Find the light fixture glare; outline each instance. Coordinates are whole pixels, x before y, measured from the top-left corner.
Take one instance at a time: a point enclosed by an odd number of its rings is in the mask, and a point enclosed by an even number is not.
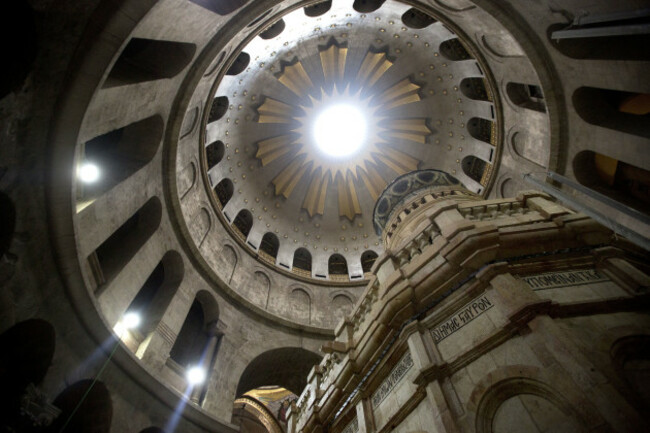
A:
[[[190,385],[196,385],[200,384],[204,382],[206,377],[206,373],[204,369],[198,366],[194,366],[187,370],[187,379]]]
[[[138,327],[141,321],[141,318],[139,314],[135,312],[129,312],[124,315],[122,322],[123,326],[127,329],[133,329]]]
[[[353,105],[340,103],[328,107],[319,114],[315,121],[314,128],[314,138],[319,149],[328,156],[339,157],[350,156],[360,149],[364,143],[366,136],[366,120],[362,111]]]
[[[94,164],[86,162],[81,165],[78,169],[77,175],[80,180],[85,183],[91,183],[95,182],[99,179],[100,173],[99,168]]]

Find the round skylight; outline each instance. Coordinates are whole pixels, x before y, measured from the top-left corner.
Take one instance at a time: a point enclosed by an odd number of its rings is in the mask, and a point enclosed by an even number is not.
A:
[[[364,143],[366,136],[366,119],[361,110],[350,104],[337,104],[326,108],[317,116],[314,126],[314,139],[319,149],[328,156],[337,157],[345,157],[353,154],[361,148]]]

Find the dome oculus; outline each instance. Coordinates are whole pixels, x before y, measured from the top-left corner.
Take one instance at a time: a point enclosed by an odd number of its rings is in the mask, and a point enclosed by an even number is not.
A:
[[[343,103],[327,106],[322,112],[317,114],[314,124],[313,133],[315,142],[317,146],[324,154],[334,157],[344,157],[352,155],[358,151],[364,144],[367,134],[367,130],[366,118],[360,109],[351,104]]]

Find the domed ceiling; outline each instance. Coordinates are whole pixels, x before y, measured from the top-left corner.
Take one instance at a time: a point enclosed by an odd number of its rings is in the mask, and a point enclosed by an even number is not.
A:
[[[382,245],[372,226],[372,209],[385,186],[398,176],[419,169],[435,168],[452,174],[474,192],[485,194],[491,182],[498,151],[498,117],[488,70],[476,56],[475,49],[439,19],[398,1],[371,2],[355,11],[353,1],[333,1],[294,10],[266,28],[235,55],[227,73],[215,85],[214,99],[205,128],[205,168],[214,192],[214,202],[225,226],[266,264],[306,278],[348,280],[362,279],[375,256],[382,253]],[[329,275],[313,275],[308,260],[332,260]]]

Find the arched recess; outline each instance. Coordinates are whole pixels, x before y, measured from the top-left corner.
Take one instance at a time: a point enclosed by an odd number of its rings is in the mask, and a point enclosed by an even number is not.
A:
[[[223,269],[224,273],[222,274],[222,278],[229,283],[231,280],[237,266],[238,258],[234,248],[229,245],[224,245],[221,256],[225,265]]]
[[[0,261],[8,250],[12,241],[15,229],[16,216],[15,207],[12,200],[4,193],[0,191]]]
[[[634,335],[621,338],[613,343],[610,352],[615,369],[627,384],[634,394],[632,399],[642,408],[646,411],[650,406],[650,335]]]
[[[564,23],[558,23],[549,27],[547,31],[548,40],[552,46],[565,56],[575,59],[616,60],[650,61],[650,53],[647,47],[650,46],[650,34],[641,34],[614,36],[608,36],[577,38],[572,38],[556,40],[551,37],[552,33],[556,31],[565,29],[568,26]]]
[[[141,323],[137,328],[128,330],[128,339],[123,338],[128,347],[134,352],[138,358],[142,357],[147,348],[151,337],[167,310],[183,279],[184,273],[184,263],[181,255],[175,251],[168,251],[151,273],[124,313],[134,312],[141,317]]]
[[[190,231],[199,247],[201,246],[211,228],[212,224],[212,217],[209,211],[206,207],[202,207],[197,209],[193,215],[189,227]]]
[[[111,282],[131,260],[159,227],[162,215],[162,206],[158,197],[152,197],[137,211],[127,220],[94,251],[87,258],[94,277],[98,291]]]
[[[470,135],[477,140],[482,141],[489,144],[493,144],[496,140],[495,135],[495,125],[492,121],[482,118],[476,117],[472,117],[467,123],[467,130]]]
[[[253,217],[251,212],[246,209],[242,209],[237,215],[233,221],[232,226],[235,232],[242,240],[246,240],[250,232],[253,225]]]
[[[346,259],[342,255],[338,254],[332,254],[328,260],[328,272],[330,276],[335,275],[348,275],[348,268]]]
[[[272,39],[280,35],[284,31],[286,24],[283,19],[280,19],[261,33],[258,35],[263,39],[267,40]]]
[[[229,105],[229,101],[228,97],[224,96],[218,96],[213,99],[208,118],[208,123],[211,123],[220,119],[225,115],[228,109]]]
[[[650,138],[650,94],[644,94],[588,87],[580,87],[574,93],[572,98],[575,109],[582,119],[591,124],[643,137]]]
[[[26,387],[30,384],[38,385],[42,382],[51,364],[55,349],[55,329],[49,322],[39,319],[30,319],[14,325],[0,335],[0,383],[2,383],[2,393],[0,393],[0,426],[7,426],[20,417],[20,406],[21,398]]]
[[[241,52],[227,71],[226,75],[234,76],[239,74],[245,70],[248,66],[250,62],[250,55],[245,52]]]
[[[174,77],[182,71],[191,61],[196,51],[196,46],[191,43],[141,38],[132,38],[117,59],[104,83],[103,87],[108,88]]]
[[[582,151],[575,155],[573,162],[573,169],[577,180],[582,184],[629,206],[644,212],[650,212],[650,171],[635,166],[592,151]]]
[[[360,13],[368,13],[373,12],[380,8],[386,0],[355,0],[353,4],[353,9]]]
[[[205,148],[206,154],[206,158],[207,166],[208,170],[209,170],[218,164],[222,160],[225,153],[225,144],[220,140],[211,143]]]
[[[415,8],[411,8],[404,13],[401,18],[404,25],[413,29],[422,29],[438,21],[437,20],[425,13]]]
[[[247,284],[246,293],[249,300],[263,308],[267,308],[271,285],[271,281],[268,275],[262,271],[255,271],[250,277]]]
[[[545,167],[549,159],[549,149],[546,147],[539,144],[541,139],[539,136],[533,137],[529,131],[517,131],[512,134],[510,140],[515,154],[524,159],[541,167]]]
[[[546,111],[546,107],[542,90],[538,85],[512,82],[508,82],[506,86],[506,93],[511,102],[517,106],[534,111],[545,113]]]
[[[463,172],[469,177],[484,186],[485,184],[484,176],[488,167],[488,163],[483,160],[472,155],[470,155],[463,158],[461,165]]]
[[[503,433],[512,431],[512,427],[516,426],[517,431],[536,432],[586,432],[583,421],[566,399],[555,390],[544,383],[529,378],[517,377],[498,382],[486,391],[478,406],[475,419],[477,433]]]
[[[288,308],[287,312],[292,319],[300,323],[309,324],[311,321],[311,296],[307,291],[301,288],[296,288],[291,291],[289,297]]]
[[[446,40],[441,43],[439,48],[440,54],[449,60],[454,61],[462,61],[472,59],[472,57],[464,46],[458,38],[454,38]]]
[[[189,1],[213,12],[219,15],[227,15],[233,12],[241,7],[245,4],[247,0],[189,0]]]
[[[368,251],[363,252],[361,256],[361,261],[362,269],[364,274],[372,272],[371,271],[372,267],[374,264],[378,256],[375,252],[371,250],[366,250]]]
[[[309,277],[311,276],[312,266],[312,256],[306,248],[301,247],[295,250],[293,258],[292,267],[292,271],[297,274]]]
[[[180,197],[183,198],[192,187],[195,183],[197,175],[196,164],[192,161],[184,167],[179,173],[178,178],[178,192]]]
[[[219,310],[218,305],[212,294],[204,290],[198,292],[187,314],[170,352],[170,357],[183,371],[189,367],[205,365],[208,372],[216,354],[216,345],[213,349],[213,353],[206,353],[214,330],[213,326],[218,322],[219,314]]]
[[[306,349],[297,347],[286,347],[269,350],[255,357],[247,366],[241,374],[237,388],[235,397],[240,397],[247,391],[264,386],[278,385],[296,394],[299,395],[307,384],[307,376],[312,367],[321,361],[321,356]]]
[[[352,299],[348,295],[344,294],[338,294],[333,297],[331,305],[333,313],[338,318],[348,317],[351,313],[354,305]]]
[[[79,433],[109,433],[111,425],[113,410],[111,396],[104,382],[85,379],[74,383],[61,392],[53,401],[53,405],[61,409],[61,413],[45,432],[50,433],[59,433],[68,419],[70,419],[64,431]],[[74,417],[70,417],[74,410]]]
[[[462,79],[459,86],[462,93],[467,97],[473,100],[484,101],[491,101],[491,97],[487,91],[486,82],[485,78],[475,77],[469,77]]]
[[[331,9],[332,4],[332,0],[326,0],[328,1],[323,1],[310,6],[307,6],[303,8],[305,15],[309,17],[316,17],[320,16],[324,14]]]
[[[234,186],[233,181],[227,178],[224,178],[215,186],[214,190],[218,200],[219,205],[220,203],[222,210],[228,202],[232,197],[234,192]]]
[[[268,231],[263,237],[260,244],[259,251],[259,256],[264,260],[272,264],[275,264],[280,245],[278,237],[274,234]]]
[[[80,151],[79,164],[92,163],[98,167],[100,174],[99,179],[93,183],[84,183],[77,180],[77,200],[81,202],[87,202],[110,190],[134,174],[152,160],[159,148],[164,128],[163,118],[157,114],[94,138],[84,143]]]

